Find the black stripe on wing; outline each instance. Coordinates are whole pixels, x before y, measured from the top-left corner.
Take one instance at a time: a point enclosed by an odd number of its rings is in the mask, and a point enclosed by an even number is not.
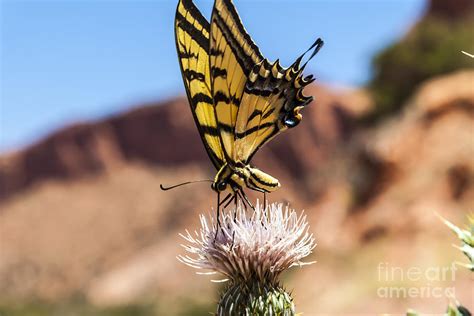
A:
[[[243,36],[246,42],[251,48],[255,56],[253,63],[259,62],[260,60],[264,59],[259,49],[245,29],[236,9],[232,1],[230,0],[223,0],[223,2],[226,8],[232,17],[239,31]]]

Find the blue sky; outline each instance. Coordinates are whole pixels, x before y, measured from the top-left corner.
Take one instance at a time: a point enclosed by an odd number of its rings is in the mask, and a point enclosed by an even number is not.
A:
[[[31,143],[58,128],[73,122],[100,118],[149,101],[162,100],[184,93],[175,50],[173,24],[176,0],[80,0],[26,1],[0,0],[0,152],[10,151]],[[320,36],[326,41],[325,46],[307,69],[323,82],[339,86],[362,86],[370,77],[370,60],[374,53],[401,36],[424,11],[425,0],[234,0],[245,26],[265,56],[271,60],[280,59],[283,65],[288,65]],[[212,7],[212,1],[194,0],[208,18]]]

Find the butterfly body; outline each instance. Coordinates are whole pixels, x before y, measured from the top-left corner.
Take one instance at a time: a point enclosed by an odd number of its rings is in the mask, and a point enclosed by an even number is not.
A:
[[[303,71],[307,63],[319,50],[323,43],[320,38],[288,68],[283,68],[278,61],[272,63],[263,57],[258,48],[246,32],[231,0],[215,0],[210,24],[203,16],[191,0],[179,0],[175,22],[176,45],[183,79],[192,112],[203,143],[212,162],[217,170],[211,189],[221,192],[229,189],[233,192],[242,192],[243,187],[262,192],[272,192],[280,187],[279,180],[250,165],[250,161],[255,153],[278,134],[299,124],[302,118],[300,110],[312,101],[312,97],[303,95],[303,89],[315,79],[311,76],[303,77]],[[312,50],[311,56],[301,65],[304,55]]]
[[[218,172],[211,187],[217,192],[221,192],[230,188],[232,192],[236,192],[245,187],[261,192],[270,192],[274,191],[280,187],[279,181],[275,178],[258,169],[247,164],[246,165],[240,162],[230,164],[228,163],[224,164]]]

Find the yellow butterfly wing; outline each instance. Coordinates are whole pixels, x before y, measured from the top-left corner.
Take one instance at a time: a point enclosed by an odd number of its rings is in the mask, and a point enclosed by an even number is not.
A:
[[[221,138],[223,148],[226,155],[226,159],[230,161],[234,155],[235,126],[245,86],[248,76],[255,65],[260,62],[263,58],[259,50],[245,30],[234,6],[231,0],[216,0],[214,6],[212,14],[210,30],[211,36],[210,45],[211,87],[214,103],[218,127]]]
[[[209,22],[205,19],[191,0],[180,0],[177,8],[175,22],[175,34],[177,50],[183,79],[191,109],[202,140],[210,158],[216,168],[219,169],[225,162],[225,155],[222,148],[217,123],[211,91],[210,64],[209,65],[210,27]]]
[[[285,69],[280,66],[278,61],[271,64],[265,59],[254,67],[245,85],[235,127],[234,151],[232,159],[247,164],[258,149],[280,133],[295,126],[301,121],[302,117],[299,111],[305,106],[312,101],[312,97],[303,95],[303,88],[315,80],[311,75],[303,78],[302,73],[309,60],[315,56],[324,43],[319,38],[312,46],[295,61],[291,67]],[[312,50],[312,54],[301,67],[300,64],[305,55]]]
[[[176,42],[183,79],[196,124],[207,151],[217,170],[227,161],[248,163],[257,150],[281,132],[298,124],[301,119],[300,110],[313,99],[303,95],[302,89],[315,79],[310,76],[303,78],[302,73],[307,63],[317,52],[324,43],[319,39],[287,69],[282,68],[278,62],[271,64],[262,56],[259,50],[245,30],[234,6],[231,0],[215,0],[210,25],[195,6],[191,0],[180,0],[176,14],[175,25]],[[307,61],[300,67],[301,60],[313,48],[313,52]]]

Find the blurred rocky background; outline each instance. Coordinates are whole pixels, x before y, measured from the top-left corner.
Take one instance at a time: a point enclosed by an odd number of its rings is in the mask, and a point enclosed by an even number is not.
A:
[[[254,164],[281,180],[282,188],[270,196],[271,201],[281,201],[306,211],[318,244],[310,259],[318,263],[285,275],[285,282],[293,292],[298,309],[306,315],[333,314],[403,313],[410,307],[425,313],[442,313],[447,305],[447,298],[426,297],[383,298],[378,291],[385,286],[423,287],[426,283],[407,280],[381,280],[378,268],[381,263],[406,269],[410,267],[446,267],[463,256],[450,246],[455,240],[435,215],[439,214],[453,222],[461,223],[474,204],[474,61],[459,51],[474,52],[474,10],[472,1],[432,0],[423,18],[398,42],[383,50],[374,60],[374,78],[367,87],[340,91],[319,82],[305,91],[315,96],[315,101],[304,110],[304,120],[299,127],[278,137],[255,156]],[[210,212],[217,199],[207,184],[195,184],[165,192],[158,185],[212,178],[215,172],[202,146],[185,98],[179,97],[159,103],[141,104],[126,112],[93,122],[83,122],[61,129],[35,144],[0,156],[0,315],[206,315],[213,310],[219,286],[174,260],[181,253],[179,232],[198,227],[198,214]],[[468,272],[459,270],[454,278],[435,279],[428,286],[454,287],[457,299],[469,308],[474,309],[472,280]]]

